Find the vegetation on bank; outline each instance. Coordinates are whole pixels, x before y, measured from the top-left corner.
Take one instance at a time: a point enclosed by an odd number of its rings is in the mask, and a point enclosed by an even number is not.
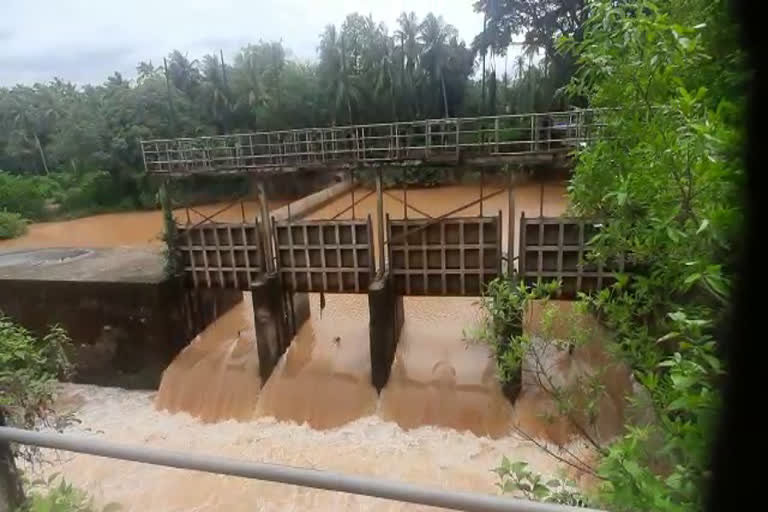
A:
[[[587,98],[591,106],[608,108],[601,117],[613,136],[581,150],[568,193],[574,214],[605,219],[603,230],[592,240],[593,258],[605,261],[630,255],[630,264],[613,286],[581,299],[614,332],[616,354],[633,370],[634,378],[649,397],[656,421],[648,425],[627,425],[625,434],[609,443],[595,443],[597,462],[588,466],[600,483],[591,498],[595,505],[611,510],[694,511],[703,507],[711,474],[710,449],[720,408],[720,392],[726,369],[720,348],[728,321],[730,291],[741,241],[743,168],[741,156],[746,74],[736,28],[728,22],[727,2],[698,0],[643,0],[629,4],[603,0],[591,0],[582,41],[564,42],[562,47],[578,56],[578,71],[568,87],[571,93]],[[528,296],[506,284],[493,285],[485,302],[494,319],[499,311],[516,313],[518,301]],[[492,329],[511,333],[517,329],[517,319]],[[502,357],[499,364],[503,379],[512,369]],[[599,396],[599,388],[581,390],[588,396]]]
[[[44,336],[37,336],[0,313],[0,423],[20,428],[33,429],[45,426],[58,429],[68,422],[70,418],[56,415],[51,408],[57,379],[65,380],[71,376],[73,368],[67,357],[67,350],[71,343],[67,333],[59,326],[52,326]],[[69,484],[62,483],[50,489],[38,482],[32,486],[35,490],[28,498],[24,496],[21,474],[13,459],[22,459],[32,466],[39,461],[39,449],[30,446],[12,445],[8,454],[8,445],[0,446],[0,498],[8,499],[11,505],[25,511],[84,511],[88,509],[69,506],[77,503],[80,495]]]
[[[100,507],[95,506],[92,499],[87,493],[55,474],[46,480],[36,480],[30,484],[30,490],[24,504],[16,512],[116,512],[122,509],[120,505],[113,502]]]
[[[95,171],[78,174],[58,172],[45,176],[16,174],[0,171],[0,239],[20,236],[25,232],[27,223],[72,218],[108,212],[154,209],[159,207],[158,196],[160,182],[142,174],[125,174],[117,182],[107,171]],[[195,204],[246,195],[249,187],[247,176],[233,176],[218,177],[196,176],[170,183],[168,189],[176,204]]]
[[[0,240],[14,238],[24,234],[27,230],[27,221],[20,214],[11,212],[0,211]]]

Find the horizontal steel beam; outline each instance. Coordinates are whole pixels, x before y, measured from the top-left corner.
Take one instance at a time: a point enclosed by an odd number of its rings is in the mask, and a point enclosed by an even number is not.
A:
[[[591,512],[589,509],[529,501],[496,496],[423,487],[391,480],[279,465],[254,462],[214,456],[192,454],[162,449],[113,443],[102,440],[54,433],[37,432],[7,427],[0,427],[0,442],[13,442],[110,458],[169,467],[221,474],[368,496],[457,510],[484,512]]]

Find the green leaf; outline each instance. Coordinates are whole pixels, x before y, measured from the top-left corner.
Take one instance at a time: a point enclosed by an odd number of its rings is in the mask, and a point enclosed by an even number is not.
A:
[[[709,221],[708,219],[703,219],[699,227],[696,232],[696,234],[699,234],[704,231],[708,227],[710,222]]]
[[[534,496],[539,500],[543,500],[545,498],[550,495],[550,490],[545,486],[541,484],[535,484],[532,491]]]
[[[700,279],[703,275],[699,273],[695,273],[690,275],[684,280],[684,286],[685,284],[687,288],[688,287]]]
[[[666,409],[670,411],[680,410],[682,409],[686,409],[689,405],[686,397],[679,397],[668,404]]]
[[[510,468],[510,472],[517,473],[525,469],[528,465],[528,463],[524,461],[518,461],[516,462],[511,464]]]
[[[666,232],[669,239],[676,243],[679,242],[679,237],[678,232],[671,227],[668,227]]]
[[[508,481],[505,481],[502,487],[502,492],[507,494],[512,493],[518,490],[518,488],[516,484],[512,481],[510,480],[506,480]]]
[[[622,465],[626,472],[634,478],[640,478],[642,471],[638,463],[634,460],[622,460]]]

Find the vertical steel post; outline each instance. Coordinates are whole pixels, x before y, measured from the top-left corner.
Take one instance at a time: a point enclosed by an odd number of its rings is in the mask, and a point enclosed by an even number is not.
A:
[[[458,163],[460,160],[460,119],[456,118],[455,122],[456,126],[456,131],[455,129],[456,137],[456,145],[455,152],[456,162]]]
[[[544,184],[542,181],[540,184],[540,200],[539,217],[543,217],[543,213],[544,195]]]
[[[403,207],[404,219],[407,219],[407,178],[406,174],[407,174],[406,168],[403,168]]]
[[[354,194],[355,190],[354,175],[354,169],[350,169],[350,180],[352,185],[350,190],[351,192],[351,210],[352,220],[356,219],[355,218],[355,199]]]
[[[269,210],[266,198],[264,183],[259,180],[258,187],[258,191],[261,209],[262,231],[264,239],[263,248],[264,252],[265,269],[268,274],[273,271],[273,256],[271,230],[271,220],[269,214]]]
[[[530,151],[533,152],[535,151],[535,116],[531,114],[530,138]]]
[[[376,185],[377,197],[377,222],[378,244],[378,266],[377,276],[380,277],[384,274],[385,269],[384,224],[383,191],[382,172],[379,168],[377,171]]]
[[[484,168],[481,168],[480,173],[480,191],[479,216],[482,217],[483,215],[483,205],[484,183]]]
[[[513,185],[513,173],[511,169],[508,172],[508,239],[507,244],[508,266],[508,277],[512,278],[514,271],[514,237],[515,207],[515,203]]]

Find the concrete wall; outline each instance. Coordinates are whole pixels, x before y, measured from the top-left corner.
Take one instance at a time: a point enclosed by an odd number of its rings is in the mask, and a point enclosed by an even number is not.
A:
[[[159,383],[162,371],[177,353],[202,329],[242,299],[242,293],[237,290],[186,290],[178,279],[158,282],[101,282],[22,280],[3,280],[0,296],[0,310],[24,326],[39,334],[44,333],[50,325],[58,323],[66,329],[73,341],[74,348],[70,356],[76,367],[75,381],[79,382],[135,388],[156,388]]]
[[[368,295],[369,309],[369,339],[370,347],[372,384],[379,392],[387,384],[404,320],[403,297],[396,295],[393,283],[389,275],[385,274],[382,278],[371,284]]]

